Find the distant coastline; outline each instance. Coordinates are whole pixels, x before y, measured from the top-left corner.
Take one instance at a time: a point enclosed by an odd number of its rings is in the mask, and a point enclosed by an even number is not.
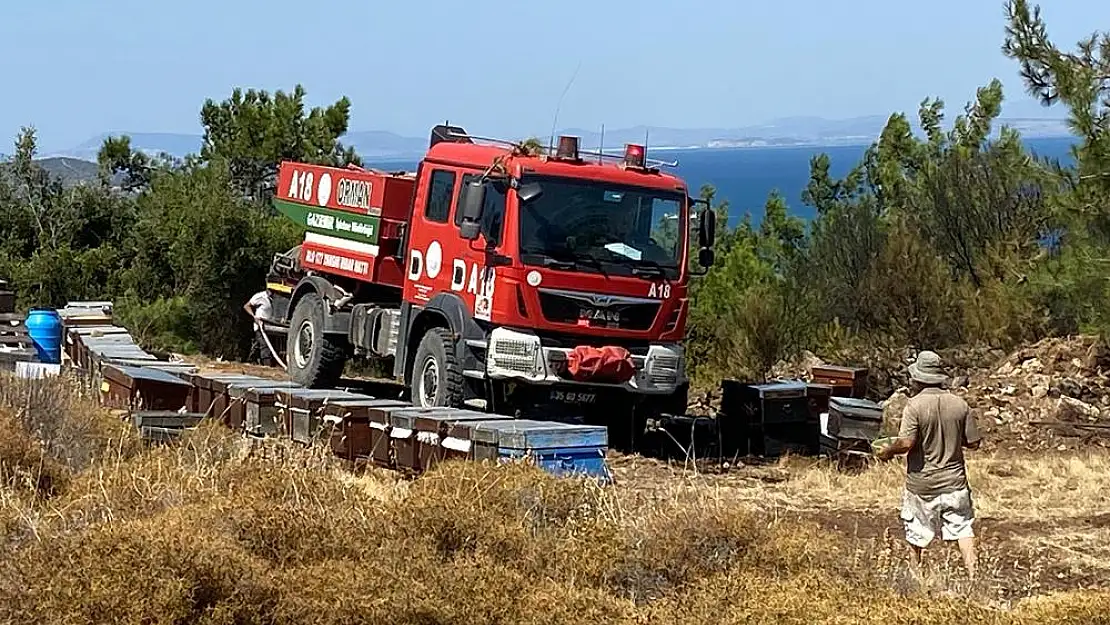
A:
[[[650,151],[659,152],[677,151],[794,148],[821,149],[870,145],[880,134],[890,117],[874,115],[847,119],[827,119],[816,117],[785,118],[759,125],[730,128],[674,128],[646,126],[612,129],[565,128],[555,134],[578,136],[583,149],[596,150],[602,145],[606,154],[620,154],[627,143],[646,144]],[[199,153],[204,138],[199,134],[132,132],[120,130],[102,133],[70,148],[42,150],[43,158],[66,158],[94,161],[104,139],[110,136],[129,135],[133,149],[150,154],[166,153],[179,158],[191,153]],[[418,159],[428,148],[428,136],[407,136],[387,131],[350,131],[340,139],[345,145],[353,148],[366,160],[401,160]],[[995,125],[1011,127],[1028,139],[1067,137],[1072,134],[1063,118],[1001,117]],[[471,132],[486,134],[479,128],[466,128]],[[549,140],[545,135],[539,138],[544,142]]]

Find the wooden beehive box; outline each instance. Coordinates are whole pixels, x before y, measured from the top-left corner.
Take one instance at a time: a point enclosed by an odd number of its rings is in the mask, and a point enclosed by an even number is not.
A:
[[[330,403],[323,408],[325,422],[331,426],[330,439],[331,448],[336,455],[347,460],[354,460],[358,458],[373,458],[375,448],[382,446],[388,449],[388,441],[383,428],[371,427],[369,412],[373,408],[393,408],[412,407],[408,403],[398,400],[378,399],[366,400],[340,400]]]
[[[371,456],[375,463],[385,467],[394,467],[398,465],[395,459],[395,448],[396,442],[392,425],[392,413],[412,409],[411,405],[403,406],[378,406],[367,408],[368,426],[378,432],[372,435],[376,437]],[[407,438],[412,435],[411,431],[397,433],[398,437]]]
[[[208,377],[208,387],[211,394],[212,408],[211,413],[212,417],[219,420],[232,429],[237,431],[242,428],[245,415],[245,409],[241,411],[237,409],[241,403],[232,398],[228,390],[234,385],[261,385],[270,383],[269,379],[243,374],[231,374],[227,375]]]
[[[283,386],[270,387],[264,386],[242,388],[241,396],[244,407],[244,430],[248,435],[261,437],[278,435],[282,432],[281,413],[277,405],[277,392],[291,387]],[[240,393],[234,386],[230,392]]]
[[[5,280],[0,279],[0,314],[9,314],[15,312],[15,292],[9,286]]]
[[[850,439],[872,441],[879,437],[882,423],[883,409],[876,403],[865,399],[834,397],[830,402],[828,424],[828,434],[839,439]]]
[[[89,301],[85,302],[70,302],[63,308],[57,311],[62,319],[65,327],[70,328],[89,326],[111,326],[113,321],[113,304],[109,301]]]
[[[412,469],[419,471],[427,470],[439,461],[449,458],[466,458],[458,449],[451,449],[451,442],[444,443],[452,426],[460,423],[499,420],[511,420],[511,418],[467,409],[452,409],[448,411],[428,411],[419,413],[395,413],[393,419],[396,427],[399,414],[404,418],[411,417],[411,428],[416,431],[415,442],[415,456]]]
[[[418,472],[422,470],[421,447],[438,447],[438,435],[433,432],[421,432],[417,430],[416,421],[418,417],[446,416],[453,413],[456,409],[446,408],[423,408],[411,407],[390,412],[390,437],[397,468]],[[424,454],[433,462],[439,459],[434,457],[437,453],[430,450]]]
[[[11,350],[22,349],[33,349],[33,344],[26,327],[22,316],[12,313],[0,313],[0,349],[7,349]]]
[[[866,396],[868,385],[867,381],[868,369],[827,365],[811,367],[811,382],[833,386],[833,396],[862,398]]]
[[[258,429],[262,415],[265,411],[261,404],[261,398],[266,394],[256,392],[264,390],[272,391],[268,396],[267,406],[272,414],[273,410],[273,399],[278,389],[298,389],[304,387],[294,382],[259,378],[255,380],[239,380],[226,383],[226,391],[228,413],[227,424],[235,431],[246,430],[249,434]],[[272,419],[271,413],[271,423],[277,424]]]
[[[726,381],[722,385],[722,411],[734,418],[738,418],[750,424],[792,423],[809,420],[809,407],[806,395],[806,385],[802,383],[780,382],[761,384],[737,384]]]
[[[815,421],[819,420],[820,415],[828,411],[829,403],[832,396],[833,388],[831,385],[815,383],[807,384],[806,395],[809,407],[810,418]]]
[[[235,381],[253,381],[259,378],[243,374],[232,374],[217,372],[199,372],[189,376],[191,382],[196,390],[194,407],[195,411],[209,414],[211,418],[225,420],[227,415],[222,413],[227,407],[226,384]]]
[[[283,436],[287,436],[295,441],[309,445],[323,434],[323,421],[321,411],[326,404],[336,400],[374,399],[370,396],[338,389],[277,389],[275,405],[278,409]]]
[[[65,334],[66,348],[75,364],[82,366],[88,365],[88,344],[97,342],[97,340],[115,336],[115,342],[135,344],[127,329],[121,327],[109,325],[105,326],[89,326],[67,327]],[[82,358],[81,353],[86,354]]]
[[[163,371],[142,367],[108,364],[101,369],[102,382],[100,387],[102,402],[109,407],[127,410],[178,410],[187,406],[191,387],[188,383],[173,375]]]

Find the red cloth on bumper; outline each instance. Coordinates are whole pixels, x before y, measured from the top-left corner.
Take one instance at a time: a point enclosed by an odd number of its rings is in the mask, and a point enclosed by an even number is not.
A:
[[[635,367],[630,353],[624,348],[612,346],[607,346],[599,348],[588,346],[577,346],[567,356],[568,371],[575,380],[615,383],[622,383],[631,379],[635,374]]]

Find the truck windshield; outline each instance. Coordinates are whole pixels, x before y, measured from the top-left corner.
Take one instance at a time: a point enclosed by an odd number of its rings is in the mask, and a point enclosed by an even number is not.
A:
[[[610,184],[586,180],[536,176],[523,179],[522,184],[539,183],[540,195],[520,203],[521,260],[528,265],[554,266],[574,270],[677,279],[682,256],[680,222],[684,197],[682,193]]]

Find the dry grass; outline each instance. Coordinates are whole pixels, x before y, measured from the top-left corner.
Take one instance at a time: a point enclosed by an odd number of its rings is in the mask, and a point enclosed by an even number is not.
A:
[[[819,623],[883,622],[888,623],[1106,623],[1110,614],[1110,593],[1079,590],[1020,601],[1011,609],[1000,609],[995,601],[953,595],[955,576],[939,580],[937,588],[912,589],[904,581],[901,552],[869,527],[854,532],[830,530],[831,518],[889,516],[899,477],[895,467],[878,467],[852,478],[800,462],[718,476],[669,475],[665,466],[640,460],[619,460],[619,485],[604,489],[588,482],[553,478],[528,467],[496,467],[475,463],[449,464],[415,481],[403,482],[384,472],[349,473],[324,454],[279,443],[251,444],[206,427],[173,446],[139,451],[124,425],[56,386],[36,398],[63,403],[47,411],[9,400],[40,390],[0,391],[0,410],[12,424],[0,431],[0,463],[19,468],[4,475],[34,476],[39,465],[65,476],[48,489],[14,478],[0,485],[5,543],[0,558],[0,623],[574,623],[578,622]],[[979,459],[973,479],[982,481],[984,513],[1031,521],[1078,504],[1093,512],[1104,498],[1080,502],[1084,496],[1101,496],[1097,460],[1061,459],[1004,469],[1022,474],[1013,479],[1057,489],[1073,480],[1077,493],[1059,492],[1065,503],[1021,493],[988,480],[1004,481],[1002,460]],[[84,428],[99,434],[60,446],[27,434],[48,418],[59,435]],[[985,564],[993,570],[1027,537],[1046,530],[1042,523],[1004,543],[988,544]],[[1075,549],[1099,549],[1099,544],[1075,540]],[[0,377],[0,388],[11,389],[12,380]]]
[[[1085,587],[1110,587],[1110,452],[1098,449],[1064,454],[973,454],[969,461],[969,479],[974,489],[986,595],[1004,603],[1052,590]],[[858,557],[872,560],[891,580],[901,575],[903,551],[898,508],[904,473],[902,462],[875,463],[858,473],[843,472],[827,461],[792,457],[767,467],[744,467],[721,474],[690,475],[647,460],[624,457],[614,461],[623,489],[618,496],[632,506],[648,506],[670,501],[687,502],[710,498],[776,518],[817,522],[822,527],[849,538]],[[946,589],[961,584],[962,570],[954,549],[932,548],[936,584]]]

